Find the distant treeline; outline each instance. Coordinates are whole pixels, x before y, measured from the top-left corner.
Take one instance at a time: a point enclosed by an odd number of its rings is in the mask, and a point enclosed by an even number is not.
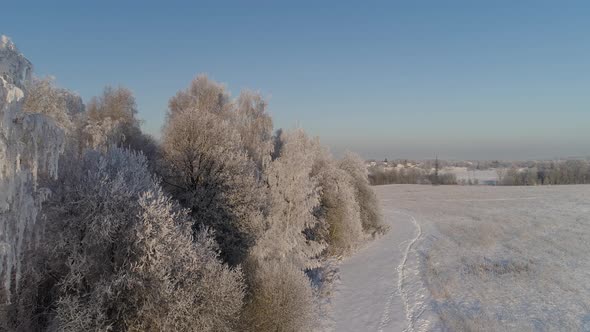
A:
[[[577,184],[590,184],[590,162],[581,160],[568,160],[566,161],[538,162],[532,162],[525,168],[514,166],[508,169],[498,169],[498,183],[502,185],[554,185]]]
[[[438,175],[431,171],[428,171],[422,168],[398,168],[386,169],[382,167],[375,166],[369,168],[369,180],[371,185],[402,184],[429,184],[452,185],[458,184],[456,175],[451,173],[439,173]]]
[[[590,160],[566,160],[564,161],[535,161],[505,162],[491,161],[471,162],[470,170],[483,169],[496,169],[497,175],[497,185],[513,186],[534,185],[557,185],[580,184],[590,184]],[[378,164],[368,167],[369,180],[372,185],[401,184],[430,184],[453,185],[479,185],[478,179],[468,180],[458,180],[454,173],[439,172],[437,176],[433,169],[434,161],[427,161],[417,162],[404,160]],[[441,169],[450,165],[457,166],[459,162],[439,161]],[[388,165],[409,165],[409,167],[393,167]]]

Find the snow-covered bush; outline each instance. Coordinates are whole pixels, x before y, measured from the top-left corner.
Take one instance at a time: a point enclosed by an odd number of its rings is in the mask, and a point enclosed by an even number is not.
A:
[[[241,308],[244,290],[241,271],[228,268],[218,260],[215,245],[208,233],[199,232],[194,239],[187,211],[181,210],[164,194],[148,170],[145,157],[131,151],[113,147],[103,154],[90,150],[78,164],[73,163],[66,169],[51,198],[46,204],[47,219],[43,246],[36,254],[45,259],[31,267],[30,275],[36,279],[35,289],[21,289],[22,298],[18,316],[33,327],[71,331],[94,330],[123,330],[228,331],[233,327]]]
[[[247,331],[273,332],[278,331],[309,331],[312,326],[314,317],[313,313],[314,303],[312,291],[309,278],[299,268],[288,262],[280,262],[276,260],[261,262],[254,270],[250,288],[251,295],[248,297],[243,314],[242,330]]]
[[[385,227],[382,222],[377,198],[370,186],[368,181],[367,170],[363,160],[357,155],[348,152],[343,159],[339,163],[339,168],[347,172],[352,178],[352,182],[355,188],[355,196],[360,208],[360,213],[363,229],[367,233],[374,235],[385,231]]]
[[[328,245],[328,253],[332,255],[339,255],[349,252],[356,247],[364,239],[359,204],[355,195],[355,188],[353,184],[354,179],[345,171],[338,168],[335,161],[326,149],[321,149],[317,154],[312,171],[312,175],[318,179],[318,183],[320,187],[320,205],[315,214],[320,218],[320,226],[313,231],[314,236],[318,236],[326,241]]]

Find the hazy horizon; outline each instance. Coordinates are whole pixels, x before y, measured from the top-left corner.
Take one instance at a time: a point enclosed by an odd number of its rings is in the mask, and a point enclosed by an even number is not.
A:
[[[369,158],[448,159],[539,159],[590,155],[590,117],[588,88],[590,84],[590,4],[572,1],[566,6],[555,3],[530,1],[515,3],[504,1],[482,4],[465,1],[416,5],[407,3],[365,3],[361,6],[336,2],[288,4],[258,3],[254,5],[205,3],[158,7],[151,4],[84,4],[63,2],[31,4],[14,2],[6,6],[1,33],[11,37],[22,52],[34,63],[37,75],[54,75],[59,86],[77,91],[86,100],[100,93],[105,85],[123,85],[134,92],[145,131],[158,138],[169,98],[182,89],[200,72],[226,84],[234,97],[244,88],[258,90],[267,97],[276,128],[302,127],[312,135],[317,135],[337,154],[348,149]]]

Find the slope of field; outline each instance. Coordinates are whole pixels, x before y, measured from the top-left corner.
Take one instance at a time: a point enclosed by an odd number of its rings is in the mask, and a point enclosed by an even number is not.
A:
[[[389,234],[373,243],[341,266],[341,283],[335,287],[333,314],[337,330],[430,331],[590,331],[590,190],[590,186],[501,187],[479,186],[450,186],[390,185],[376,187],[386,219],[392,227]]]

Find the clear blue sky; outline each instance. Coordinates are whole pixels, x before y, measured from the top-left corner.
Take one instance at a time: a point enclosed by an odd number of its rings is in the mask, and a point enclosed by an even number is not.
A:
[[[125,1],[70,1],[11,1],[2,5],[1,33],[8,35],[34,64],[38,75],[54,75],[59,85],[77,91],[85,100],[100,93],[106,84],[127,86],[135,93],[145,131],[158,136],[169,98],[182,88],[198,73],[207,73],[211,78],[226,83],[234,97],[244,88],[260,90],[269,100],[276,127],[301,126],[337,151],[351,149],[366,157],[432,158],[436,154],[444,158],[473,159],[519,159],[590,154],[590,1],[395,1],[346,3],[342,1],[186,2],[163,1],[159,4]]]

